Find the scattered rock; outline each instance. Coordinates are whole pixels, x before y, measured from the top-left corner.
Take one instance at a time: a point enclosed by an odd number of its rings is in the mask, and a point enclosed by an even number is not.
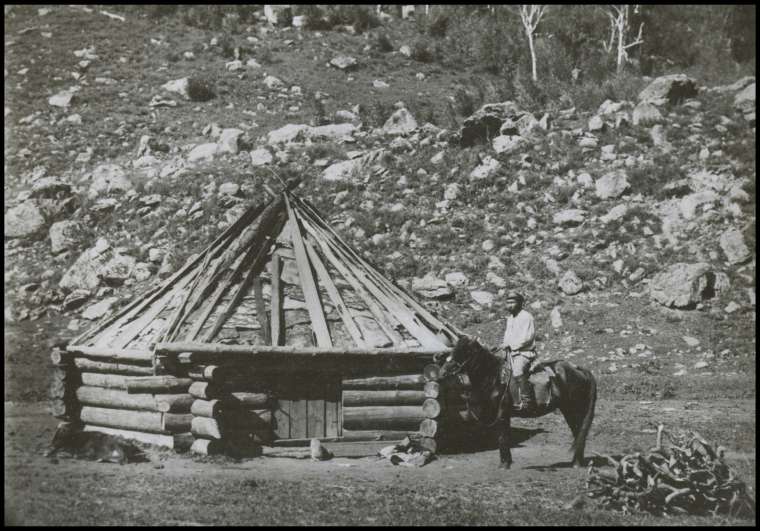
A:
[[[686,220],[690,220],[696,217],[697,210],[700,206],[707,205],[711,205],[719,200],[719,196],[714,192],[710,190],[705,190],[705,191],[693,193],[681,198],[679,203],[679,207],[681,214]]]
[[[467,285],[468,280],[464,273],[460,272],[453,272],[445,275],[445,280],[447,284],[453,287],[458,287]]]
[[[5,238],[28,238],[42,235],[46,226],[46,221],[41,210],[35,201],[31,200],[27,200],[16,206],[11,208],[5,213],[4,220],[4,234]]]
[[[597,198],[603,199],[616,198],[623,194],[630,186],[628,182],[626,173],[621,170],[615,170],[606,174],[596,181],[595,185]]]
[[[704,263],[689,264],[685,263],[676,263],[653,277],[649,285],[650,297],[657,302],[667,307],[684,308],[691,308],[704,299],[714,296],[715,292],[715,274],[711,272],[708,264]]]
[[[722,249],[730,265],[731,264],[738,264],[747,260],[751,257],[751,253],[745,242],[741,231],[734,229],[729,229],[722,234],[719,241],[721,249]]]
[[[487,156],[482,159],[481,164],[474,168],[469,175],[469,179],[472,181],[488,178],[501,169],[501,163],[493,157]]]
[[[550,319],[552,327],[556,330],[563,326],[563,322],[561,316],[560,310],[558,306],[555,306],[550,313]]]
[[[240,190],[240,186],[236,183],[232,182],[227,182],[220,185],[219,189],[219,193],[223,195],[228,195],[233,196],[237,195]]]
[[[237,154],[239,150],[239,143],[240,137],[245,133],[241,129],[233,128],[229,128],[221,131],[218,142],[219,153],[228,153]],[[211,158],[213,158],[212,154]]]
[[[726,313],[731,314],[740,309],[741,307],[740,305],[733,301],[731,301],[725,308],[724,310]]]
[[[620,219],[625,216],[628,211],[628,206],[625,204],[619,204],[614,207],[605,215],[600,217],[601,221],[606,224]]]
[[[189,85],[189,79],[186,77],[170,81],[161,86],[161,90],[162,89],[166,91],[178,94],[189,100],[190,98],[188,91]]]
[[[495,298],[494,294],[487,291],[477,290],[472,292],[471,290],[470,295],[474,301],[478,304],[482,306],[490,306],[493,302]]]
[[[311,128],[310,126],[303,124],[288,124],[280,128],[269,132],[267,136],[268,144],[273,146],[279,144],[296,142],[306,138]]]
[[[188,153],[187,160],[188,163],[213,160],[214,157],[221,152],[220,147],[217,143],[204,143],[196,146]]]
[[[89,290],[83,289],[74,289],[70,294],[66,296],[61,306],[63,311],[68,311],[75,310],[82,306],[89,298],[91,294]]]
[[[344,55],[340,55],[332,59],[329,64],[341,70],[349,71],[355,69],[358,65],[357,60],[353,57]]]
[[[50,228],[49,233],[51,244],[51,253],[57,254],[66,250],[70,249],[75,246],[78,240],[78,235],[81,234],[82,226],[78,221],[66,220],[54,223]]]
[[[696,346],[700,345],[700,341],[696,338],[689,336],[682,336],[682,339],[686,342],[689,347],[696,347]]]
[[[60,107],[65,109],[69,107],[74,100],[76,91],[79,91],[79,87],[73,87],[66,90],[60,92],[52,96],[48,99],[48,103],[52,106]]]
[[[662,105],[666,103],[675,103],[697,95],[697,85],[695,80],[683,74],[673,74],[659,77],[652,81],[646,88],[642,90],[638,97],[639,101],[644,102],[649,102],[655,105]]]
[[[448,299],[452,297],[454,293],[446,281],[438,279],[429,274],[421,278],[416,277],[412,279],[412,290],[416,293],[423,297],[431,299]]]
[[[508,131],[501,132],[502,125],[508,120],[515,124],[523,114],[514,102],[509,101],[501,103],[494,103],[483,105],[480,109],[464,120],[462,127],[459,134],[461,147],[469,147],[481,142],[485,142],[497,136],[499,133],[506,134]],[[513,130],[513,134],[518,134],[516,126]]]
[[[391,115],[382,128],[382,132],[387,135],[403,135],[412,133],[417,129],[418,125],[416,121],[409,111],[405,108],[400,108]]]
[[[95,304],[90,306],[83,311],[81,315],[82,318],[90,320],[96,320],[109,313],[118,300],[118,297],[109,297]]]
[[[322,176],[323,179],[329,181],[339,181],[350,180],[356,173],[360,167],[360,165],[357,160],[348,160],[335,163],[329,166],[323,171]]]
[[[513,136],[501,135],[494,138],[492,142],[493,148],[497,154],[507,153],[508,154],[518,150],[526,141],[522,136]]]
[[[93,170],[91,178],[92,180],[88,193],[90,198],[95,198],[100,195],[109,194],[116,192],[122,193],[134,188],[132,183],[121,166],[114,164],[103,164],[98,166]]]
[[[567,209],[556,213],[553,217],[553,223],[556,225],[572,226],[581,224],[585,219],[586,211],[578,209]]]
[[[285,86],[284,82],[275,76],[267,75],[263,82],[265,86],[271,90],[278,89],[286,87]]]
[[[350,123],[344,123],[340,124],[330,124],[311,128],[306,132],[307,138],[315,140],[341,140],[351,138],[351,135],[357,131],[357,127]]]
[[[734,107],[740,112],[744,114],[753,113],[756,107],[756,84],[753,82],[738,93],[736,95],[734,99]]]
[[[646,126],[656,124],[661,122],[663,118],[658,108],[649,102],[641,102],[634,108],[632,120],[634,126],[642,125]]]
[[[273,157],[270,151],[264,148],[260,148],[251,152],[251,161],[253,166],[255,167],[267,165],[272,163]]]
[[[583,287],[583,283],[581,279],[572,271],[568,270],[561,278],[558,285],[562,292],[568,295],[574,295],[582,291]]]
[[[596,115],[589,119],[588,126],[588,130],[593,132],[594,131],[600,131],[604,129],[605,125],[604,121],[601,116]]]

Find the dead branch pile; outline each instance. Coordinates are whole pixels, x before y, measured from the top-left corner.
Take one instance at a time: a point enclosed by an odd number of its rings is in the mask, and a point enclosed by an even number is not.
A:
[[[588,496],[599,499],[602,506],[627,512],[633,509],[649,512],[656,515],[677,515],[681,514],[706,515],[728,514],[732,516],[755,517],[755,501],[747,490],[747,486],[723,460],[725,449],[720,446],[715,449],[696,431],[665,432],[662,423],[658,427],[656,446],[645,453],[628,454],[618,459],[608,456],[602,456],[614,467],[614,471],[600,470],[591,465],[588,470],[587,483]],[[670,441],[666,447],[662,445],[663,433]]]

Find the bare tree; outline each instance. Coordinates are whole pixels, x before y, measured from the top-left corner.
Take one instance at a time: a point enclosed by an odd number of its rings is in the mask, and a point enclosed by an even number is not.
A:
[[[536,29],[548,7],[547,5],[518,5],[518,10],[528,41],[531,55],[532,65],[532,78],[535,83],[537,80],[536,57],[534,43],[534,36]]]
[[[644,23],[640,24],[637,35],[632,41],[628,42],[631,34],[630,21],[630,8],[633,7],[633,13],[638,13],[640,6],[636,5],[608,5],[605,11],[610,21],[610,36],[609,41],[603,41],[602,46],[608,54],[615,50],[616,54],[616,70],[620,74],[628,58],[628,49],[643,43],[642,35]]]

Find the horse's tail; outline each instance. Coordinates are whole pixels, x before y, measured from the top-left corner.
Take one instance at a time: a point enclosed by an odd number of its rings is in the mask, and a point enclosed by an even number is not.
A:
[[[597,384],[593,374],[588,370],[577,366],[577,370],[584,374],[588,381],[586,409],[583,413],[583,417],[574,439],[571,449],[571,451],[579,463],[583,459],[583,455],[585,448],[586,441],[592,422],[594,418],[597,395]]]

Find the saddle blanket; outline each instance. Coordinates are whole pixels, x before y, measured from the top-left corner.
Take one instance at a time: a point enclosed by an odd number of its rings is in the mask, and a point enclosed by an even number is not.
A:
[[[538,367],[536,372],[532,372],[529,376],[529,380],[534,389],[534,392],[537,404],[541,404],[550,405],[552,395],[553,379],[556,375],[552,368],[548,366],[544,366]]]

